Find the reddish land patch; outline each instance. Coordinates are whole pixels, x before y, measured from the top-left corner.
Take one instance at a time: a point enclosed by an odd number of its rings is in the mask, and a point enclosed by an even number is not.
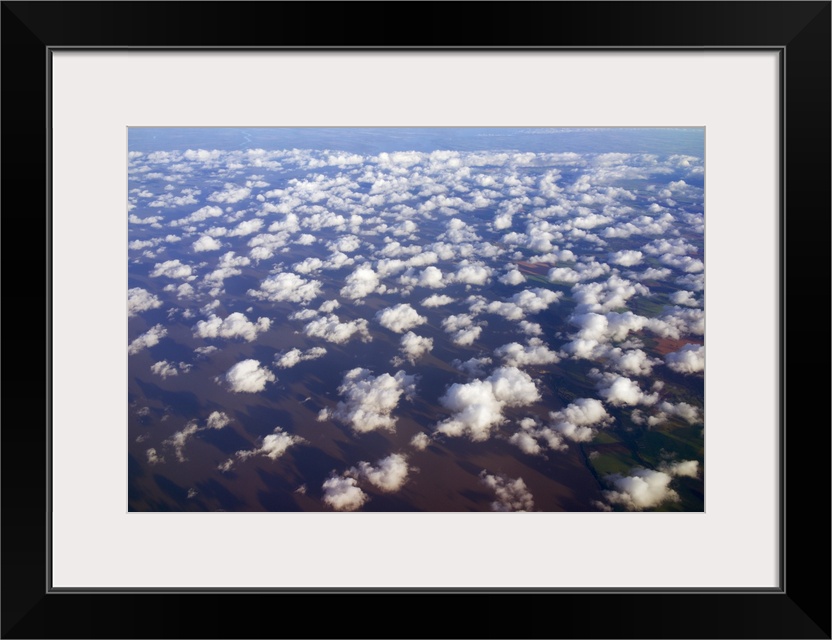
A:
[[[665,355],[668,353],[678,351],[688,344],[702,345],[704,341],[700,338],[687,338],[676,339],[666,338],[657,338],[654,350],[660,355]]]
[[[525,261],[520,261],[516,263],[519,269],[523,273],[533,275],[546,276],[552,265],[545,263],[533,263]]]

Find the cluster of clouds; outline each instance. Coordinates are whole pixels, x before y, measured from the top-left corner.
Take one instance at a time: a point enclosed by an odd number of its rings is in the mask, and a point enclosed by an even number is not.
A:
[[[193,365],[185,362],[176,363],[163,360],[155,363],[151,366],[151,372],[156,375],[158,375],[163,379],[173,376],[177,376],[180,372],[185,373],[189,372]]]
[[[702,159],[680,155],[661,158],[647,154],[571,154],[435,151],[366,155],[334,151],[248,149],[231,151],[195,150],[130,154],[130,254],[134,264],[145,264],[147,278],[128,290],[128,317],[169,306],[169,317],[194,318],[196,308],[225,293],[225,280],[243,275],[245,295],[259,307],[221,317],[207,304],[192,330],[193,338],[256,342],[285,317],[285,306],[297,306],[288,319],[302,321],[302,338],[339,345],[371,341],[373,324],[397,334],[394,368],[424,366],[427,354],[449,343],[469,351],[469,357],[452,363],[469,381],[449,385],[438,401],[451,415],[435,425],[435,434],[485,441],[510,417],[507,409],[532,406],[542,398],[534,379],[523,369],[555,365],[567,358],[591,360],[597,398],[580,398],[545,419],[525,417],[509,440],[527,454],[567,448],[567,442],[587,442],[613,421],[606,408],[626,408],[635,423],[650,426],[676,419],[695,424],[703,419],[699,406],[666,400],[643,379],[665,369],[688,376],[704,372],[704,347],[691,343],[658,359],[644,334],[673,339],[704,335],[703,262],[693,235],[703,233],[702,191],[691,183],[701,178]],[[414,394],[416,377],[402,370],[378,375],[356,367],[344,375],[337,406],[321,411],[319,419],[341,421],[356,433],[394,429],[400,399]],[[407,466],[406,461],[390,456],[371,465],[364,461],[324,484],[325,501],[334,509],[359,508],[368,500],[363,489]],[[674,477],[669,468],[613,479],[607,504],[638,505],[673,492],[659,474]],[[257,359],[245,359],[215,378],[233,393],[260,393],[278,377]],[[284,369],[325,356],[327,349],[318,343],[275,354],[272,367]],[[293,437],[278,429],[257,448],[239,452],[225,464],[277,451]],[[128,344],[130,356],[160,343],[168,328],[158,323]],[[521,481],[486,474],[483,481],[498,494],[526,488]],[[150,370],[164,379],[188,371],[189,364],[159,359]],[[627,310],[642,299],[666,302],[660,312]],[[650,184],[637,192],[618,186],[620,180],[646,180]],[[507,326],[524,336],[488,343]],[[424,451],[432,437],[420,432],[410,445]],[[195,348],[202,357],[218,349],[211,345]],[[502,499],[498,503],[524,505],[522,498]],[[551,330],[566,315],[570,327]]]
[[[480,475],[481,482],[494,492],[495,499],[491,504],[492,511],[503,512],[528,512],[534,510],[534,500],[523,479],[519,477],[514,479],[501,475],[490,474],[483,470]]]
[[[276,427],[272,433],[265,436],[262,441],[259,447],[247,450],[241,450],[236,452],[234,457],[230,458],[218,466],[218,469],[223,472],[230,471],[234,466],[238,462],[244,461],[252,457],[259,456],[264,456],[273,461],[279,458],[292,446],[308,442],[306,440],[298,436],[287,433],[280,427]]]
[[[381,492],[389,493],[400,490],[407,480],[411,470],[406,455],[395,453],[377,461],[374,465],[366,461],[362,461],[339,476],[333,472],[322,485],[324,503],[335,510],[340,511],[354,511],[363,506],[369,499],[368,494],[362,490],[360,483],[365,482]]]
[[[197,432],[212,429],[222,429],[232,422],[228,415],[223,412],[217,411],[213,411],[208,417],[204,425],[200,425],[198,421],[194,420],[187,423],[184,428],[176,432],[170,437],[163,442],[174,450],[176,457],[179,462],[184,462],[188,459],[184,456],[184,448],[190,438],[194,436]],[[161,462],[155,451],[151,454],[149,449],[148,454],[149,461],[152,457],[156,458],[156,462]]]

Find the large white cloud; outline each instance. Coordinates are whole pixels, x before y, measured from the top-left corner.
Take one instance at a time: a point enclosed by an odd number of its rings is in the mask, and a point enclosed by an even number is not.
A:
[[[397,305],[383,309],[376,313],[375,317],[382,326],[397,333],[402,333],[427,322],[427,318],[420,316],[416,310],[406,303],[401,303]]]
[[[207,320],[199,321],[194,328],[194,337],[209,338],[241,338],[252,343],[260,333],[267,331],[271,325],[271,319],[263,317],[258,318],[256,323],[250,322],[243,313],[234,312],[225,319],[221,319],[212,313]]]
[[[345,374],[342,384],[338,390],[344,399],[333,409],[325,409],[320,412],[318,419],[322,421],[333,418],[347,424],[357,433],[364,433],[380,429],[391,431],[395,429],[397,418],[391,414],[396,408],[402,395],[408,400],[415,390],[415,377],[398,370],[394,376],[386,373],[374,377],[369,369],[355,368]]]
[[[160,307],[162,303],[157,296],[144,289],[139,287],[128,289],[128,317],[132,317],[144,311]]]
[[[253,359],[247,359],[236,364],[229,369],[221,378],[228,386],[231,391],[237,393],[254,393],[259,392],[265,389],[267,383],[276,381],[276,376],[268,369],[260,366],[260,361]]]
[[[161,339],[167,335],[167,329],[160,324],[157,324],[131,342],[128,348],[128,354],[133,355],[137,354],[143,349],[157,345]]]
[[[452,416],[437,424],[436,431],[449,436],[461,436],[466,435],[473,441],[483,441],[489,438],[493,430],[505,421],[503,409],[508,406],[525,406],[535,403],[541,398],[534,381],[529,375],[515,367],[500,367],[484,380],[475,380],[466,384],[454,383],[440,399],[440,405],[454,412]]]
[[[668,367],[674,371],[685,374],[692,374],[699,373],[704,371],[705,350],[703,345],[686,344],[680,351],[672,352],[665,355],[665,361]]]
[[[491,505],[492,511],[505,512],[527,512],[534,510],[534,500],[523,479],[519,477],[514,479],[501,475],[489,474],[483,470],[480,475],[481,482],[495,493],[495,499]]]
[[[249,290],[247,294],[259,299],[275,302],[286,301],[305,304],[316,298],[320,294],[322,283],[315,280],[307,280],[293,273],[284,272],[267,277],[261,284],[259,290]]]

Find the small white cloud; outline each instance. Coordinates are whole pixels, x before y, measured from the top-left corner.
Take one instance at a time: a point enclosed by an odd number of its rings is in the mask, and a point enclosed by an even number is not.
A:
[[[364,505],[368,501],[368,496],[357,485],[357,481],[351,477],[344,477],[332,476],[323,483],[322,488],[324,492],[323,499],[325,503],[334,509],[340,511],[353,511]]]
[[[241,222],[232,230],[228,234],[229,237],[247,236],[258,232],[263,227],[263,220],[257,218]]]
[[[409,444],[419,451],[425,450],[430,443],[430,438],[427,434],[423,432],[419,432],[412,437]]]
[[[157,324],[129,344],[128,351],[128,355],[134,355],[146,348],[154,346],[159,343],[160,339],[167,335],[167,329],[160,324]]]
[[[132,317],[144,311],[160,307],[162,303],[157,296],[140,287],[137,287],[128,289],[128,317]]]
[[[700,303],[696,300],[694,292],[684,290],[683,290],[672,293],[669,299],[673,304],[694,307],[698,307]]]
[[[245,450],[237,451],[234,458],[231,458],[220,464],[218,468],[224,472],[229,471],[237,461],[243,461],[249,458],[257,456],[264,456],[272,460],[277,460],[292,446],[306,442],[306,440],[300,437],[286,433],[280,427],[276,427],[272,433],[264,437],[260,446],[249,450]]]
[[[603,495],[609,504],[619,504],[632,511],[638,511],[648,508],[654,508],[666,502],[679,501],[679,495],[669,487],[672,477],[664,472],[638,468],[631,471],[629,476],[614,474],[605,476],[605,481],[613,487],[613,489],[604,491]]]
[[[275,356],[275,365],[280,368],[291,368],[304,361],[317,359],[326,355],[327,351],[324,347],[314,347],[304,352],[296,348],[290,350],[283,354],[279,354]]]
[[[393,454],[377,461],[376,466],[372,466],[367,462],[362,461],[349,472],[365,479],[374,486],[384,492],[390,492],[397,491],[403,486],[407,479],[409,468],[406,457],[401,454]]]
[[[515,342],[504,345],[498,348],[494,352],[495,356],[502,358],[505,365],[517,367],[534,366],[556,363],[560,361],[558,354],[550,349],[537,338],[531,338],[526,346]]]
[[[502,283],[508,285],[519,285],[526,282],[526,277],[515,267],[510,269],[503,275],[497,280]]]
[[[188,265],[183,264],[177,259],[155,264],[153,270],[150,274],[150,277],[158,277],[162,276],[174,279],[186,279],[192,277],[192,268]]]
[[[179,370],[176,364],[164,360],[154,363],[151,367],[151,372],[165,379],[171,376],[175,376],[179,374]]]
[[[199,321],[194,328],[194,337],[209,338],[223,338],[228,339],[241,338],[249,342],[253,342],[259,334],[269,330],[271,323],[270,319],[264,317],[258,318],[256,323],[250,322],[243,313],[237,312],[230,314],[226,319],[221,319],[212,313],[207,320]]]
[[[454,298],[445,295],[434,294],[426,298],[421,301],[422,306],[429,307],[437,307],[446,305],[454,302]]]
[[[642,252],[634,250],[622,250],[609,255],[609,259],[612,263],[627,267],[635,266],[641,263],[643,259],[643,255]]]
[[[593,439],[599,427],[607,426],[612,422],[612,418],[606,411],[603,405],[599,400],[592,398],[579,398],[557,412],[550,412],[549,416],[553,423],[551,427],[567,438],[576,442],[587,442]]]
[[[222,243],[208,235],[200,237],[200,238],[192,244],[192,247],[195,252],[202,252],[218,250],[222,248]]]
[[[601,380],[598,384],[599,394],[604,400],[615,406],[631,406],[639,404],[652,405],[658,401],[658,394],[654,393],[649,395],[642,392],[639,386],[635,381],[623,376],[608,375]]]
[[[686,461],[682,461],[664,464],[660,470],[672,476],[681,477],[686,477],[699,478],[699,462],[695,460],[688,460]]]
[[[260,290],[249,290],[248,294],[258,299],[276,302],[286,301],[306,304],[318,296],[322,286],[321,282],[314,280],[307,280],[293,273],[285,272],[267,277],[260,285]]]
[[[420,316],[416,310],[406,303],[402,303],[381,310],[375,314],[375,317],[382,326],[397,333],[402,333],[427,322],[427,318]]]
[[[381,284],[378,276],[370,265],[364,264],[355,269],[345,280],[345,286],[341,288],[340,295],[345,298],[353,300],[358,300],[366,297],[374,292],[383,293],[386,289],[385,285]]]
[[[215,411],[210,414],[205,426],[200,427],[196,420],[189,421],[182,430],[176,432],[169,438],[164,441],[165,444],[174,448],[177,459],[181,462],[187,461],[184,455],[184,448],[187,442],[195,433],[209,429],[220,429],[230,424],[230,419],[224,412]]]
[[[367,320],[362,318],[347,322],[341,322],[336,315],[331,315],[326,317],[313,320],[306,325],[303,330],[304,334],[311,337],[319,337],[329,342],[337,344],[343,344],[350,340],[354,335],[359,337],[364,342],[369,342],[373,340],[369,332]]]
[[[404,359],[412,364],[418,359],[432,350],[433,346],[433,338],[419,336],[411,331],[402,336],[400,343],[400,350]]]
[[[241,187],[227,182],[224,186],[224,190],[215,192],[208,196],[207,200],[213,202],[233,204],[247,198],[251,193],[251,189],[247,187]]]
[[[491,505],[492,511],[505,512],[527,512],[534,510],[534,502],[533,497],[522,478],[513,479],[502,475],[494,475],[481,471],[480,476],[481,482],[493,491],[496,499]]]
[[[260,361],[253,359],[247,359],[236,364],[229,369],[218,381],[223,380],[232,392],[239,393],[243,392],[248,393],[254,393],[259,392],[265,389],[267,383],[276,381],[276,376],[266,368],[260,366]]]

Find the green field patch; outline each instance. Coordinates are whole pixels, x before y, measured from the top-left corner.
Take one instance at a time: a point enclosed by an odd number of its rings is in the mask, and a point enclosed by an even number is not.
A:
[[[624,447],[620,445],[607,445],[597,449],[598,455],[590,459],[590,463],[598,475],[602,478],[606,475],[616,473],[626,475],[631,469],[640,465],[634,460],[629,451]]]
[[[638,453],[645,462],[655,468],[665,461],[669,452],[676,453],[675,460],[702,460],[704,452],[704,441],[700,434],[701,430],[697,427],[690,428],[662,425],[662,427],[645,430],[638,440]]]
[[[621,441],[615,434],[610,431],[606,430],[602,430],[598,432],[593,441],[594,444],[607,444],[620,443]]]
[[[650,318],[659,316],[663,313],[665,305],[662,301],[658,301],[653,297],[646,297],[642,296],[631,300],[628,303],[628,309],[639,315]]]

